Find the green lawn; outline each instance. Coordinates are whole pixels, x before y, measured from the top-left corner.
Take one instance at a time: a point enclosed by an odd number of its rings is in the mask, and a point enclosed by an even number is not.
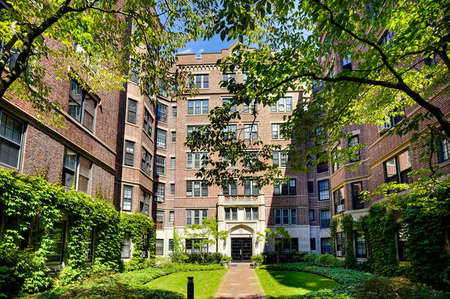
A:
[[[151,281],[144,286],[147,288],[165,290],[183,294],[187,297],[187,277],[192,276],[194,277],[194,292],[195,298],[209,298],[214,295],[223,277],[227,270],[223,269],[224,270],[202,271],[180,272],[161,277]]]
[[[260,280],[265,292],[268,297],[275,297],[284,296],[301,295],[321,289],[332,288],[338,284],[334,281],[325,277],[305,272],[287,271],[275,271],[263,269],[256,269],[256,272]]]

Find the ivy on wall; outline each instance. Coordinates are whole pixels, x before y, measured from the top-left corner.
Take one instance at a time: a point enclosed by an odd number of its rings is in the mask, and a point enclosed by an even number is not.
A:
[[[126,234],[130,235],[136,248],[135,256],[140,255],[144,247],[142,235],[147,234],[146,244],[154,244],[153,222],[143,215],[132,214],[120,216],[109,201],[98,194],[93,198],[84,193],[73,190],[67,191],[59,185],[46,182],[44,176],[27,176],[14,171],[0,169],[0,212],[1,216],[0,233],[0,288],[0,297],[11,297],[21,292],[32,293],[44,290],[50,287],[53,281],[48,266],[49,256],[55,256],[55,251],[63,252],[64,269],[60,277],[65,282],[81,279],[86,272],[95,269],[119,270],[121,265],[120,252],[123,239]],[[62,227],[60,234],[65,241],[56,243],[54,233],[56,225]]]
[[[339,222],[337,218],[333,218],[330,222],[329,229],[330,227],[330,240],[331,250],[333,255],[336,256],[336,246],[337,232],[337,228],[339,224]]]
[[[355,256],[353,244],[354,236],[354,223],[353,218],[351,214],[347,214],[341,219],[344,234],[345,236],[345,264],[346,268],[355,268],[357,264],[356,258]]]

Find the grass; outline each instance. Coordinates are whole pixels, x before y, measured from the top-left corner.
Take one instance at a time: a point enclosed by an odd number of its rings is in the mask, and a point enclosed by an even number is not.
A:
[[[275,297],[286,296],[303,295],[312,291],[316,291],[320,289],[330,289],[336,287],[337,283],[332,280],[322,276],[310,273],[293,271],[281,271],[261,269],[256,269],[256,272],[260,280],[265,292],[268,297]]]
[[[195,298],[209,298],[214,295],[226,271],[224,268],[223,270],[203,271],[179,272],[158,278],[146,284],[145,287],[151,289],[164,290],[187,295],[187,277],[192,276],[194,277],[194,290]]]

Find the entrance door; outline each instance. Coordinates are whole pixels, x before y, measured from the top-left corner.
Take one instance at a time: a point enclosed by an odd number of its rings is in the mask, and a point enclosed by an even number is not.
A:
[[[231,238],[231,256],[233,261],[249,261],[252,255],[252,238]]]

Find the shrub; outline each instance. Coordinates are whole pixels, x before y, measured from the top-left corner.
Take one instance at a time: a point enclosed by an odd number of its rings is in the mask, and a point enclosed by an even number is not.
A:
[[[173,252],[170,257],[172,263],[184,263],[190,258],[187,255],[181,252]]]
[[[304,257],[304,261],[309,262],[310,262],[314,263],[316,260],[318,256],[318,254],[314,253],[308,253],[310,254],[306,254]]]
[[[338,267],[342,266],[342,262],[338,259],[332,255],[328,254],[321,254],[317,256],[314,262],[314,264],[330,267]]]
[[[382,279],[378,277],[375,277],[368,280],[364,281],[358,289],[359,293],[357,298],[373,299],[396,298],[406,299],[433,298],[449,298],[450,294],[442,292],[435,291],[423,285],[414,283],[404,278]]]
[[[264,257],[260,254],[256,255],[255,255],[251,257],[251,261],[256,265],[261,265],[264,261]]]
[[[231,262],[231,257],[226,255],[223,255],[222,260],[222,264]]]
[[[187,258],[185,261],[186,263],[199,264],[221,264],[223,259],[223,255],[221,253],[217,253],[197,252],[192,252],[194,253],[190,253],[186,254]]]

